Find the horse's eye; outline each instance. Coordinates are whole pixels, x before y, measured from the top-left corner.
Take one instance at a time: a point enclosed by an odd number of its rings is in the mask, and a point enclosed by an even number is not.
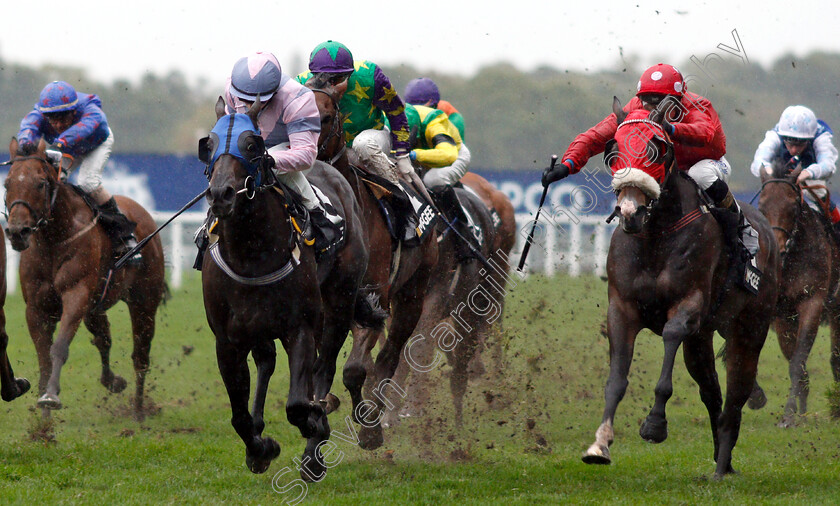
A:
[[[45,180],[41,180],[38,184],[37,186],[39,190],[45,189],[47,186],[47,181]]]

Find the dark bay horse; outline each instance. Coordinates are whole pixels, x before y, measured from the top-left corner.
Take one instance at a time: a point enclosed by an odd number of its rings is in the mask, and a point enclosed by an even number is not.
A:
[[[7,234],[14,249],[21,252],[20,275],[23,296],[26,303],[26,321],[38,355],[40,374],[38,407],[56,409],[63,407],[59,398],[61,370],[69,355],[69,345],[82,321],[94,337],[93,342],[100,352],[102,365],[101,382],[110,392],[121,392],[128,385],[125,380],[112,372],[109,360],[111,337],[106,310],[121,300],[127,304],[132,324],[133,342],[132,357],[136,378],[135,418],[142,421],[145,377],[149,369],[149,353],[155,329],[155,315],[165,293],[163,248],[159,237],[154,237],[142,251],[142,260],[138,266],[125,267],[113,273],[107,294],[101,299],[109,267],[113,265],[112,246],[102,227],[96,226],[98,217],[71,186],[60,181],[56,169],[45,157],[45,144],[41,142],[36,154],[26,156],[19,154],[17,141],[13,139],[9,148],[12,154],[11,167],[5,183],[8,218]],[[120,208],[129,219],[137,223],[136,234],[140,241],[155,230],[155,222],[146,210],[128,197],[115,196]],[[60,322],[59,331],[53,343],[53,333]]]
[[[343,382],[351,394],[354,420],[362,425],[359,434],[361,447],[367,449],[379,448],[384,442],[380,421],[386,410],[382,390],[402,389],[391,381],[399,362],[402,349],[419,321],[429,280],[438,258],[436,233],[426,232],[419,247],[404,248],[402,244],[393,242],[376,199],[357,172],[362,165],[345,146],[342,122],[338,102],[341,98],[330,84],[310,82],[306,84],[315,91],[321,115],[322,129],[319,141],[319,159],[329,162],[347,179],[362,210],[362,220],[370,255],[365,276],[365,284],[374,287],[382,305],[391,315],[386,340],[374,362],[371,354],[382,333],[374,329],[353,328],[353,347],[343,370]],[[370,389],[367,401],[361,392],[367,382]]]
[[[265,426],[263,416],[265,397],[276,359],[274,340],[280,340],[288,356],[290,383],[286,409],[287,418],[308,441],[302,460],[301,475],[307,481],[320,480],[327,471],[318,447],[330,437],[327,416],[328,393],[334,378],[337,357],[353,321],[358,325],[383,325],[385,313],[376,310],[374,298],[359,288],[369,256],[353,192],[340,174],[325,164],[313,168],[307,177],[321,189],[345,220],[346,239],[334,257],[316,265],[314,250],[305,244],[299,232],[303,225],[289,215],[291,203],[288,190],[274,184],[273,171],[263,163],[268,156],[255,124],[261,105],[257,100],[247,114],[226,114],[222,98],[216,104],[217,122],[207,148],[210,171],[209,205],[218,222],[210,235],[218,237],[203,260],[202,277],[205,310],[210,327],[215,335],[218,366],[231,402],[232,425],[246,446],[246,463],[253,473],[264,473],[281,450],[272,438],[261,436]],[[251,353],[258,369],[252,412],[247,412],[251,381],[246,358]]]
[[[795,426],[795,413],[806,413],[809,384],[806,364],[821,322],[828,321],[831,328],[831,347],[830,362],[835,382],[840,382],[840,287],[840,248],[828,221],[804,202],[803,189],[796,182],[802,168],[798,168],[789,174],[786,167],[774,163],[771,174],[761,173],[762,188],[758,207],[772,225],[781,256],[780,291],[773,323],[783,355],[789,362],[790,389],[779,427]]]
[[[7,347],[9,338],[5,330],[5,314],[4,309],[7,288],[6,283],[6,254],[5,237],[1,229],[0,232],[0,397],[4,401],[9,402],[22,395],[30,389],[30,383],[24,378],[15,378],[13,370],[7,352]]]
[[[596,439],[582,457],[585,463],[611,463],[609,447],[614,438],[613,423],[616,409],[626,390],[636,335],[644,327],[663,337],[664,358],[660,376],[655,388],[655,403],[639,429],[643,440],[662,443],[667,437],[665,406],[673,391],[672,375],[676,352],[682,344],[686,368],[697,383],[710,420],[717,478],[732,472],[732,452],[739,435],[742,408],[753,391],[760,352],[764,343],[776,301],[779,254],[769,223],[756,209],[741,203],[744,213],[760,235],[760,248],[756,259],[763,276],[756,296],[730,282],[730,256],[721,226],[707,210],[693,181],[675,167],[672,143],[661,127],[647,119],[647,111],[634,111],[627,117],[616,98],[613,109],[619,125],[615,141],[605,155],[610,161],[625,160],[614,171],[613,187],[618,191],[616,210],[620,212],[621,224],[613,234],[608,255],[608,332],[610,347],[610,371],[605,390],[605,408]],[[716,330],[726,341],[725,354],[727,389],[724,403],[715,368],[713,334]],[[650,175],[657,167],[664,178],[661,182]]]

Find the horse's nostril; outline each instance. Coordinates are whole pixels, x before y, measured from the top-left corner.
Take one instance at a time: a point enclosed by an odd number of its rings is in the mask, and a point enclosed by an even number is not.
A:
[[[223,194],[223,198],[225,201],[229,201],[233,199],[234,198],[236,193],[232,187],[227,187],[224,192]]]

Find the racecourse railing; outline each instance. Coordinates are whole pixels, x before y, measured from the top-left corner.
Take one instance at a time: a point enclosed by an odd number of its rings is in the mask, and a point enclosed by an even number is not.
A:
[[[546,217],[541,215],[526,264],[526,273],[542,273],[548,276],[564,270],[573,277],[586,273],[604,276],[609,239],[616,222],[611,225],[605,223],[605,216],[598,215],[570,216],[563,215]],[[196,251],[193,241],[193,234],[205,218],[205,212],[184,212],[160,233],[163,243],[168,282],[171,288],[176,289],[181,287],[185,278],[191,271]],[[510,264],[513,269],[518,264],[524,243],[533,223],[533,216],[529,214],[516,214],[517,242],[510,255]],[[7,240],[7,266],[6,277],[8,294],[18,293],[18,276],[19,254],[12,250]],[[173,213],[153,212],[153,216],[157,223],[161,224],[170,218]]]

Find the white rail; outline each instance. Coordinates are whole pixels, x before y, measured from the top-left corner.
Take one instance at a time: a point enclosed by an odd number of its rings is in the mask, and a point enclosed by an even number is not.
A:
[[[571,276],[578,276],[583,273],[593,273],[599,276],[605,275],[606,259],[610,235],[615,226],[604,223],[606,216],[594,215],[570,218],[566,216],[554,216],[552,223],[541,216],[526,266],[527,272],[540,272],[548,276],[555,274],[558,269],[565,269]],[[196,251],[193,242],[193,234],[205,217],[205,212],[184,212],[161,232],[164,248],[164,254],[170,288],[177,289],[182,286],[185,275],[191,270]],[[517,227],[517,242],[511,254],[511,264],[515,266],[519,260],[524,243],[533,223],[533,215],[519,213],[516,217]],[[8,294],[18,294],[18,276],[19,254],[11,248],[7,240],[7,266],[6,277]],[[153,212],[153,216],[157,223],[161,224],[170,218],[173,213]]]

